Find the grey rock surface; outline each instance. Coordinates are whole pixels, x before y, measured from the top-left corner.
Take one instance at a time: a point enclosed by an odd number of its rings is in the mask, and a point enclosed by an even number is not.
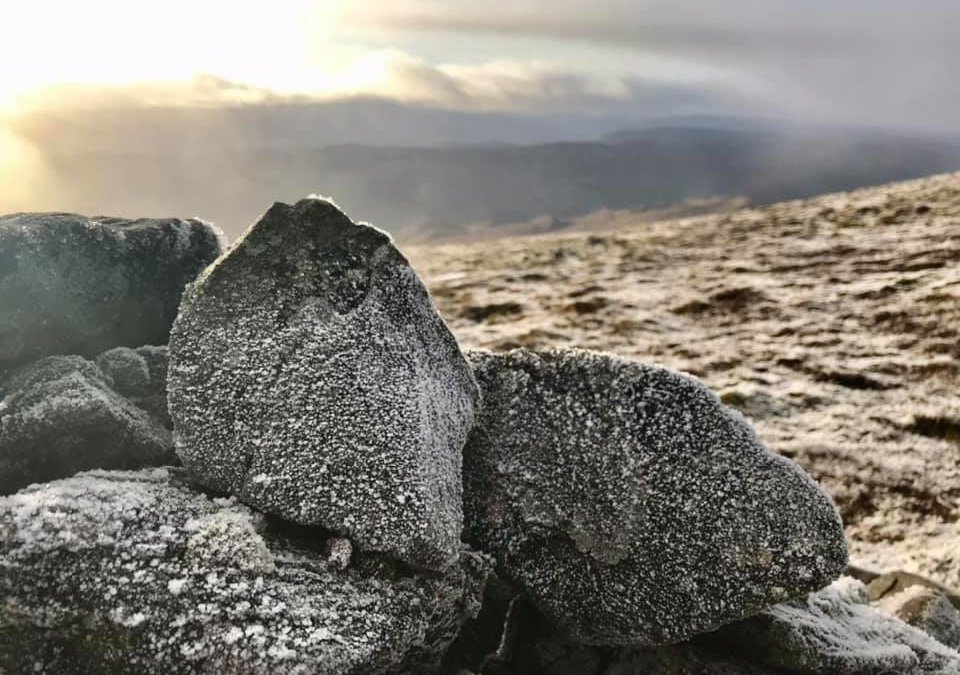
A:
[[[134,349],[126,347],[117,347],[98,356],[95,361],[102,372],[112,379],[115,391],[158,419],[169,429],[172,425],[167,408],[166,386],[168,365],[168,348],[164,346],[145,346]]]
[[[172,436],[162,417],[126,398],[115,389],[115,380],[94,363],[79,356],[52,356],[0,376],[0,494],[9,494],[31,483],[66,477],[78,471],[100,468],[111,469],[132,469],[169,463],[174,457]],[[149,400],[149,392],[162,386],[162,381],[148,381],[141,390]]]
[[[179,457],[200,483],[233,494],[253,507],[303,525],[319,525],[349,536],[362,549],[387,552],[422,568],[441,568],[457,555],[462,521],[461,451],[480,396],[469,367],[418,277],[384,232],[352,221],[326,200],[306,199],[294,205],[276,204],[186,292],[170,341],[169,401]]]
[[[960,287],[956,283],[960,261],[960,172],[694,219],[649,224],[642,214],[620,214],[604,226],[605,215],[580,231],[412,246],[406,250],[463,347],[501,350],[519,346],[537,350],[578,345],[694,374],[744,413],[767,448],[800,464],[833,497],[842,515],[852,558],[865,568],[908,571],[960,590],[960,540],[957,536],[957,505],[960,494],[960,395]],[[523,312],[478,323],[463,314],[466,307],[523,305]],[[725,311],[677,314],[671,310],[686,303],[726,297]],[[569,310],[570,299],[599,307],[589,315]],[[737,298],[766,296],[738,306]]]
[[[947,596],[937,590],[921,585],[914,585],[896,593],[884,597],[875,604],[877,608],[923,631],[938,641],[954,649],[960,649],[960,613]]]
[[[550,624],[544,617],[523,603],[510,603],[511,611],[505,611],[503,600],[489,597],[495,582],[488,584],[485,605],[478,619],[468,623],[448,655],[456,654],[471,672],[481,675],[904,675],[955,675],[960,655],[944,643],[870,606],[866,586],[853,578],[845,578],[802,599],[774,606],[752,617],[681,643],[652,648],[581,645]],[[956,610],[940,595],[935,611],[923,612],[927,618]],[[495,641],[497,618],[489,610],[497,607],[504,640]],[[912,587],[918,596],[931,590],[923,587]],[[911,600],[897,606],[912,607]],[[941,621],[925,623],[942,627]]]
[[[163,219],[128,220],[60,213],[24,213],[0,217],[0,371],[50,355],[75,354],[90,357],[116,346],[136,346],[166,343],[184,286],[217,257],[223,248],[222,235],[213,226],[198,220]]]
[[[794,463],[766,452],[743,417],[723,406],[714,395],[693,378],[604,354],[575,350],[554,350],[539,354],[518,350],[502,354],[469,352],[484,399],[484,409],[464,451],[465,540],[497,558],[500,573],[523,588],[546,615],[576,640],[589,644],[656,645],[677,642],[750,615],[763,608],[826,586],[846,565],[846,548],[839,518],[829,498]]]
[[[805,598],[772,607],[747,620],[726,627],[713,636],[717,643],[750,655],[750,659],[792,673],[808,675],[957,675],[960,671],[960,653],[938,642],[925,633],[871,607],[866,587],[859,581],[845,577],[826,588]]]
[[[323,533],[300,531],[263,517],[235,500],[207,497],[186,484],[181,470],[153,469],[136,472],[93,472],[29,489],[0,500],[0,625],[0,670],[78,675],[136,673],[144,675],[369,675],[431,672],[463,622],[476,614],[492,561],[468,550],[441,574],[415,574],[378,555],[357,555],[346,570],[331,564],[323,554]]]
[[[615,654],[611,665],[603,671],[603,675],[789,675],[785,671],[751,663],[743,659],[741,654],[710,650],[694,644],[684,643],[678,645],[668,646],[646,651],[630,649],[624,649]]]

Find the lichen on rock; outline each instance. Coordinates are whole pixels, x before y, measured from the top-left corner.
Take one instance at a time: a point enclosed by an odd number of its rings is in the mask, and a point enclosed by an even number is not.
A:
[[[518,350],[502,354],[469,352],[484,399],[484,409],[464,451],[466,541],[497,557],[500,573],[523,588],[546,615],[575,639],[588,644],[653,645],[677,642],[827,585],[845,569],[846,549],[839,517],[828,496],[794,463],[766,451],[742,416],[724,407],[714,395],[693,378],[604,354],[575,350],[555,350],[539,354]]]
[[[470,369],[420,280],[384,232],[352,221],[329,202],[309,198],[294,205],[276,204],[187,291],[170,340],[169,400],[178,453],[187,469],[206,487],[234,494],[251,506],[302,525],[319,525],[349,537],[361,548],[389,553],[415,565],[438,570],[456,557],[462,523],[461,450],[480,398]]]

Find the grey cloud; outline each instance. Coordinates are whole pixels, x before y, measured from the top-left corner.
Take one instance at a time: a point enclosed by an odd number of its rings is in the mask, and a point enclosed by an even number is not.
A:
[[[493,35],[509,39],[546,39],[567,45],[571,54],[588,53],[592,45],[683,60],[722,82],[726,72],[732,81],[751,81],[772,107],[779,107],[806,121],[820,120],[960,130],[955,111],[960,105],[960,79],[955,76],[960,63],[960,40],[956,40],[956,28],[960,23],[960,4],[953,0],[804,0],[726,0],[720,3],[679,0],[519,0],[509,3],[475,3],[470,6],[445,0],[418,0],[379,8],[364,1],[352,3],[355,26],[388,40],[426,33],[449,33],[480,40]]]
[[[516,0],[510,3],[476,3],[469,7],[446,0],[416,0],[384,7],[360,0],[349,15],[362,24],[393,30],[453,31],[467,36],[481,32],[602,42],[654,50],[678,50],[684,53],[737,54],[758,50],[783,53],[792,51],[848,53],[853,47],[886,48],[908,41],[923,49],[954,41],[954,28],[960,17],[960,5],[950,0],[925,0],[919,3],[905,0],[806,0],[730,0],[709,3],[686,0],[552,0]]]
[[[282,94],[209,75],[199,76],[188,82],[151,82],[109,86],[69,85],[49,87],[34,93],[24,107],[28,117],[38,112],[81,110],[86,111],[137,108],[212,108],[290,105],[323,106],[365,98],[459,111],[570,114],[622,114],[635,117],[641,109],[644,117],[697,112],[705,107],[730,112],[745,108],[746,95],[731,88],[652,77],[612,76],[540,62],[504,61],[468,65],[456,64],[433,65],[396,49],[370,54],[357,68],[378,70],[383,76],[365,83],[361,76],[354,87],[336,92]]]

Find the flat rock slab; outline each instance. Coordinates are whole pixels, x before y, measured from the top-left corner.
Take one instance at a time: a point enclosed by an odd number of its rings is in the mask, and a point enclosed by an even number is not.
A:
[[[210,224],[197,220],[163,219],[130,220],[59,213],[26,213],[0,217],[0,371],[49,355],[74,354],[90,357],[116,346],[138,347],[142,345],[165,344],[185,286],[222,252],[222,235]]]
[[[492,562],[484,556],[467,551],[442,574],[417,575],[376,557],[356,555],[347,570],[330,562],[322,552],[323,538],[315,532],[288,532],[232,499],[210,499],[183,482],[176,470],[156,469],[137,472],[90,472],[70,479],[31,488],[0,500],[0,623],[0,670],[81,675],[140,673],[152,675],[370,675],[430,672],[464,621],[476,614]]]
[[[826,588],[805,598],[772,607],[747,620],[724,628],[713,637],[717,643],[749,655],[752,660],[799,675],[955,675],[960,674],[960,653],[944,645],[922,631],[870,607],[867,588],[859,581],[844,577]]]
[[[526,590],[542,611],[575,639],[588,644],[651,646],[679,641],[755,613],[765,607],[825,586],[843,571],[847,556],[840,520],[830,500],[796,464],[765,451],[742,416],[728,409],[696,379],[603,354],[576,350],[549,351],[538,355],[521,349],[503,354],[468,353],[483,394],[485,407],[464,451],[466,540],[498,558],[500,572]]]
[[[346,534],[363,549],[387,552],[411,564],[437,570],[457,555],[462,522],[461,451],[480,397],[471,371],[420,280],[384,232],[352,221],[326,200],[306,199],[294,205],[276,204],[187,291],[170,340],[169,400],[179,456],[192,475],[205,486],[234,494],[253,507],[303,525],[319,525]]]
[[[162,399],[163,381],[156,362],[152,378],[145,358],[132,350],[127,350],[126,361],[136,371],[137,387],[132,390],[116,366],[118,352],[113,352],[98,359],[107,370],[79,356],[55,356],[45,358],[0,377],[0,494],[9,494],[32,483],[67,477],[79,471],[94,469],[133,469],[170,463],[174,459],[172,433],[165,423]],[[143,350],[154,360],[161,360],[162,350],[150,348]],[[134,397],[128,399],[118,389]],[[134,377],[127,371],[127,379]]]

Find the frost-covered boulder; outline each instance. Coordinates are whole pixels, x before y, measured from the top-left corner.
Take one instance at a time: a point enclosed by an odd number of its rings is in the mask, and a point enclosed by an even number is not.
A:
[[[58,213],[26,213],[0,217],[0,371],[49,355],[74,354],[90,357],[113,347],[166,343],[184,285],[195,278],[222,250],[222,235],[212,226],[199,220],[129,220]]]
[[[162,418],[128,400],[114,389],[115,380],[94,363],[79,356],[55,356],[42,359],[0,377],[0,494],[8,494],[34,482],[41,482],[69,476],[79,471],[100,468],[138,468],[168,463],[174,458],[172,437]]]
[[[484,556],[467,551],[441,574],[417,575],[374,555],[355,554],[347,569],[324,554],[323,533],[291,531],[231,499],[211,499],[182,482],[178,470],[154,469],[131,473],[93,472],[25,490],[0,502],[0,672],[73,674],[134,673],[145,675],[369,675],[431,672],[463,621],[476,614],[491,562]]]
[[[363,549],[387,552],[419,567],[440,568],[457,555],[462,520],[461,449],[472,422],[479,394],[470,369],[420,280],[384,232],[352,221],[326,200],[306,199],[292,206],[277,203],[187,291],[170,340],[169,400],[178,453],[187,468],[204,486],[231,493],[258,509],[303,525],[320,525],[348,535]]]
[[[503,354],[469,353],[484,399],[483,411],[464,451],[465,533],[468,542],[497,557],[500,572],[526,590],[542,611],[575,639],[587,644],[656,645],[680,641],[828,584],[844,570],[847,554],[840,520],[828,496],[794,463],[765,451],[748,424],[693,378],[602,354],[576,350],[535,353],[519,350]]]
[[[774,606],[747,620],[726,627],[714,635],[716,643],[748,656],[751,660],[798,675],[960,675],[960,653],[938,642],[923,632],[870,606],[866,586],[853,578],[842,578],[827,588],[802,599]]]

